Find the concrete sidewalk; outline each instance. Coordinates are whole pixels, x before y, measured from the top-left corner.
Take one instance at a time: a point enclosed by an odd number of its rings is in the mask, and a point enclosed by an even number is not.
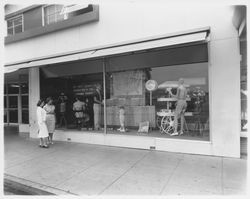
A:
[[[38,140],[18,136],[14,133],[5,133],[4,142],[5,140],[5,177],[15,179],[21,183],[41,189],[56,194],[97,195],[121,194],[158,195],[210,195],[246,194],[246,185],[247,163],[246,159],[237,159],[185,154],[123,148],[64,142],[56,142],[48,149],[38,147]]]

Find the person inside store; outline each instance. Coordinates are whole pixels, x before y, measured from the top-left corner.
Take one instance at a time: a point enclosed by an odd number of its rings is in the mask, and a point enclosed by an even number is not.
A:
[[[59,127],[61,127],[64,121],[64,123],[66,128],[67,128],[67,122],[65,114],[66,114],[66,106],[67,96],[63,95],[65,94],[63,93],[62,92],[58,99],[59,107]]]
[[[76,121],[77,128],[80,130],[83,126],[84,113],[85,109],[85,103],[80,100],[79,96],[78,96],[74,99],[76,100],[73,104],[73,109]]]
[[[100,123],[101,125],[101,108],[102,102],[101,91],[101,87],[99,86],[97,86],[95,91],[94,100],[93,111],[94,109],[94,126],[95,130],[100,130],[101,126]]]
[[[43,107],[45,104],[44,100],[39,100],[37,104],[37,115],[38,129],[39,127],[38,133],[39,143],[39,147],[48,148],[48,135],[49,137],[48,129],[46,123],[46,112],[43,108]]]
[[[55,129],[56,118],[55,117],[55,106],[53,104],[53,99],[50,97],[49,96],[46,100],[46,103],[44,107],[43,107],[46,112],[46,122],[49,134],[49,137],[48,138],[49,144],[53,144],[53,136]]]
[[[125,110],[124,106],[120,106],[119,110],[119,114],[120,128],[118,129],[117,130],[121,132],[125,132]]]
[[[91,112],[91,107],[90,101],[88,97],[86,97],[84,103],[85,101],[85,105],[84,118],[84,124],[85,124],[87,128],[92,128],[91,121],[91,113],[92,111],[93,113],[93,109]]]
[[[176,108],[175,107],[174,118],[174,132],[170,135],[174,136],[179,135],[179,134],[181,135],[183,134],[184,122],[185,119],[184,116],[187,106],[186,100],[187,94],[187,90],[184,85],[184,79],[180,78],[178,84],[177,92],[176,95],[173,94],[170,88],[168,91],[169,91],[171,96],[177,99]],[[178,119],[181,118],[180,132],[178,133],[177,129],[178,127]]]

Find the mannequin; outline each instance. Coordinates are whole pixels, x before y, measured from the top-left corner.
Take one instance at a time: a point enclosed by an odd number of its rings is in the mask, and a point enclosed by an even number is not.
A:
[[[169,90],[170,94],[177,99],[176,108],[174,114],[174,133],[171,134],[171,136],[179,135],[179,133],[177,131],[178,123],[178,119],[181,118],[181,126],[180,135],[184,134],[183,133],[184,121],[184,114],[186,110],[187,106],[186,99],[187,94],[187,90],[184,86],[184,81],[181,77],[179,80],[179,84],[178,86],[176,95],[173,94],[171,90]]]
[[[94,97],[94,103],[93,107],[94,113],[94,126],[95,130],[100,130],[101,116],[101,106],[102,102],[101,95],[101,88],[97,87],[96,90],[96,95]]]
[[[117,130],[121,132],[125,132],[125,110],[124,106],[120,106],[119,110],[119,114],[120,128],[118,129]]]
[[[83,112],[85,109],[85,103],[81,101],[80,101],[79,97],[74,98],[76,99],[76,101],[73,105],[73,111],[75,112],[75,116],[77,124],[77,128],[80,130],[83,124],[83,119],[84,115]]]
[[[65,116],[66,110],[66,104],[67,96],[63,95],[65,94],[63,93],[62,92],[58,99],[59,103],[59,112],[60,116],[59,117],[59,122],[60,120],[59,126],[63,126],[62,125],[63,120],[65,125],[67,128],[67,121]]]

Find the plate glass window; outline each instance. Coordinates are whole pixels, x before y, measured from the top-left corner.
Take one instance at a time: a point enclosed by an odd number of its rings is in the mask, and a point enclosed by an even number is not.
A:
[[[67,20],[67,15],[63,13],[63,10],[64,6],[62,5],[49,5],[44,8],[44,17],[45,25],[53,24],[54,23],[65,20],[66,18]]]
[[[10,19],[7,20],[7,23],[8,35],[12,35],[23,32],[23,17],[21,16],[17,16],[17,17]]]

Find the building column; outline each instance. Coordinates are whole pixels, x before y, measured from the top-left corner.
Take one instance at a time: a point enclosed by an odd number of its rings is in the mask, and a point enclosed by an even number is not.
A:
[[[210,84],[210,126],[211,140],[213,148],[213,154],[217,156],[240,157],[240,129],[241,125],[240,120],[240,62],[239,45],[239,41],[237,37],[233,37],[217,40],[211,40],[210,45],[210,62],[209,66],[210,70],[209,78]]]
[[[29,124],[30,128],[29,133],[30,131],[30,137],[35,138],[37,138],[38,127],[37,123],[36,112],[37,107],[36,105],[38,101],[40,98],[40,82],[39,67],[29,68]]]

